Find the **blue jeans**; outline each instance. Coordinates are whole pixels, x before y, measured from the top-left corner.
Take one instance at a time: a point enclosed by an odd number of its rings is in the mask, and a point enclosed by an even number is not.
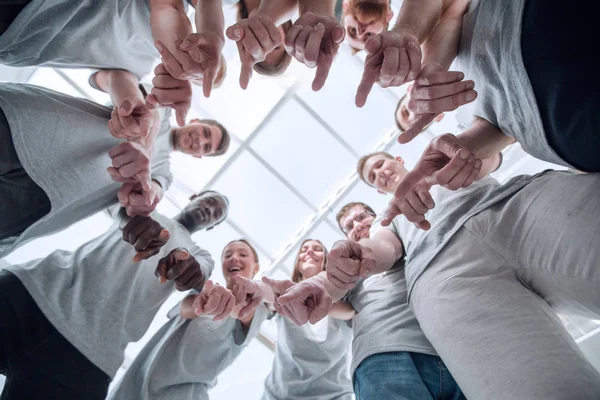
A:
[[[358,400],[458,400],[465,399],[464,395],[440,358],[432,355],[408,352],[390,352],[372,355],[361,362],[354,374],[354,390]]]

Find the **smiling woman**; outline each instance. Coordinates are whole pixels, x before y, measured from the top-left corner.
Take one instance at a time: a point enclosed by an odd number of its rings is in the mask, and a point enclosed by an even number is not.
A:
[[[228,150],[230,143],[230,137],[229,133],[222,124],[214,120],[208,119],[193,119],[186,126],[173,128],[172,139],[172,144],[175,149],[198,158],[205,156],[218,156],[223,154]]]

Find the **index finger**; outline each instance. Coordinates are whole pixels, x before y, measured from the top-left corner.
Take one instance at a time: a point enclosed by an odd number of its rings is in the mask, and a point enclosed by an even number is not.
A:
[[[355,100],[356,107],[362,107],[364,106],[373,86],[377,80],[379,74],[379,70],[375,64],[374,59],[375,61],[375,56],[368,56],[371,57],[365,63],[365,67],[360,84],[359,84]]]
[[[151,114],[145,114],[138,118],[140,134],[143,137],[147,137],[149,133],[152,126],[153,119]]]
[[[173,77],[177,78],[183,74],[183,67],[176,58],[169,50],[161,40],[155,41],[155,45],[161,55],[162,59],[162,63],[165,68]]]
[[[333,63],[333,56],[326,54],[321,54],[319,58],[317,63],[317,67],[315,77],[313,81],[312,86],[313,91],[318,91],[323,88],[328,77],[331,67]]]
[[[404,144],[408,143],[421,133],[430,122],[432,122],[436,115],[430,114],[425,114],[417,117],[409,126],[406,130],[399,135],[398,140],[399,143]]]
[[[413,42],[410,42],[407,47],[407,52],[410,65],[410,69],[408,73],[406,78],[406,82],[413,81],[419,75],[421,68],[421,59],[422,55],[420,46]]]
[[[206,98],[209,98],[212,91],[213,84],[216,76],[217,70],[214,68],[209,68],[204,71],[203,85],[202,83],[203,91],[203,93]],[[220,64],[218,64],[216,68],[220,68]]]
[[[253,73],[253,67],[254,63],[252,59],[245,51],[241,48],[240,53],[242,63],[241,66],[240,78],[239,83],[240,81],[240,87],[245,90],[248,86]]]
[[[414,186],[416,186],[426,175],[417,167],[408,173],[400,182],[397,186],[394,192],[394,197],[397,199],[403,200]]]

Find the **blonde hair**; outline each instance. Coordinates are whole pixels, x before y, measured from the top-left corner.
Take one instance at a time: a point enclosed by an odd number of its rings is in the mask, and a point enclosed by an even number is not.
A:
[[[326,260],[328,252],[326,248],[320,240],[312,239],[309,238],[304,240],[300,246],[300,248],[298,251],[294,266],[292,277],[292,281],[296,283],[300,282],[304,279],[300,270],[300,262],[298,256],[302,250],[303,245],[310,241],[314,241],[319,243],[323,249],[324,254],[323,257],[321,269],[323,272],[326,268]]]

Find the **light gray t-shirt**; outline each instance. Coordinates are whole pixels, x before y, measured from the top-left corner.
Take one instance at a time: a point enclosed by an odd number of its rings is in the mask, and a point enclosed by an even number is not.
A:
[[[377,354],[392,352],[412,352],[424,354],[436,355],[436,352],[425,336],[408,303],[404,264],[404,258],[395,263],[390,270],[383,273],[371,276],[361,281],[346,295],[345,300],[349,302],[357,312],[353,320],[353,335],[351,372],[353,377],[356,369],[367,357]],[[384,228],[378,223],[373,223],[371,231],[371,238],[377,230]]]
[[[1,246],[0,257],[31,240],[38,237],[51,234],[118,202],[117,194],[121,184],[113,181],[105,168],[113,164],[107,152],[122,141],[111,136],[107,126],[111,109],[93,102],[32,85],[11,83],[0,83],[0,107],[4,112],[10,127],[15,149],[23,167],[32,180],[44,190],[51,202],[51,211],[23,232],[18,239],[10,239],[11,245]],[[170,145],[170,109],[160,108],[161,123],[151,159],[152,178],[158,181],[166,191],[172,180],[169,163]]]
[[[386,228],[381,227],[382,213],[373,221],[373,226],[392,230],[399,237],[403,244],[406,261],[405,267],[409,301],[413,285],[420,275],[451,238],[463,225],[468,219],[504,199],[514,194],[544,172],[532,176],[528,175],[522,175],[511,178],[507,183],[501,184],[496,180],[488,176],[475,182],[469,188],[451,191],[438,185],[432,187],[430,192],[436,205],[426,216],[432,226],[429,232],[419,229],[402,215],[395,218],[390,226]]]
[[[466,77],[473,80],[477,86],[478,96],[474,108],[474,115],[485,119],[500,129],[504,134],[515,138],[526,152],[541,160],[570,167],[570,165],[560,158],[548,143],[533,90],[523,62],[521,50],[521,40],[522,16],[526,0],[499,1],[495,0],[473,0],[463,20],[462,38],[456,61],[458,69],[464,72]]]
[[[258,333],[263,321],[269,317],[270,313],[265,305],[258,306],[247,333],[238,319],[229,318],[214,323],[212,315],[203,315],[191,320],[184,319],[179,314],[180,304],[169,312],[170,319],[147,343],[107,396],[107,400],[159,399],[170,400],[208,400],[208,390],[216,385],[218,375],[232,363]]]
[[[308,324],[297,326],[286,317],[277,316],[278,337],[274,360],[271,372],[265,381],[265,389],[262,400],[353,400],[353,389],[349,373],[350,355],[349,351],[352,338],[352,332],[349,322],[327,317],[314,325]]]
[[[53,67],[115,69],[126,69],[140,78],[151,72],[154,63],[160,56],[154,45],[150,23],[150,8],[147,0],[31,0],[29,4],[21,11],[5,33],[0,36],[0,63],[15,67],[44,65]],[[186,7],[188,2],[182,1]]]
[[[160,259],[177,247],[184,247],[196,258],[206,278],[211,275],[214,263],[209,253],[195,245],[188,231],[176,221],[155,213],[151,216],[170,232],[170,239],[157,255],[137,263],[132,262],[135,251],[132,245],[123,241],[117,222],[103,235],[86,243],[73,252],[57,250],[45,258],[5,268],[19,278],[40,309],[57,330],[87,358],[112,378],[124,360],[124,349],[129,342],[139,340],[148,328],[159,308],[174,290],[173,280],[161,285],[154,273]]]

